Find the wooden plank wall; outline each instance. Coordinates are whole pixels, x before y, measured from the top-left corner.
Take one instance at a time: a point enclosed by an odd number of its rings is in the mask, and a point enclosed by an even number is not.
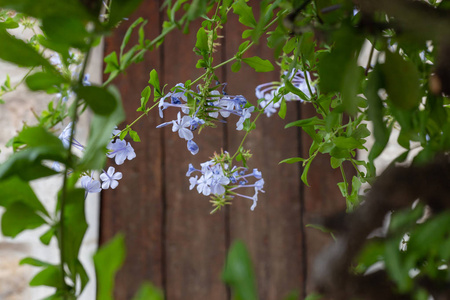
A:
[[[300,183],[300,165],[277,165],[284,157],[307,156],[310,140],[296,128],[283,129],[285,124],[299,118],[310,118],[315,112],[308,104],[288,103],[288,111],[285,121],[276,116],[262,117],[246,142],[244,147],[252,149],[253,157],[249,162],[251,167],[261,170],[266,184],[255,211],[250,211],[250,201],[237,198],[230,207],[210,216],[211,205],[206,197],[189,190],[189,182],[185,175],[189,162],[197,166],[222,148],[234,153],[243,135],[235,130],[236,119],[231,119],[227,125],[205,130],[194,139],[200,147],[200,153],[193,157],[187,150],[185,142],[168,128],[155,129],[162,121],[155,110],[147,118],[137,123],[134,128],[140,135],[142,143],[132,143],[138,157],[117,167],[124,175],[117,189],[102,193],[100,243],[106,242],[118,232],[125,233],[127,247],[127,260],[116,278],[115,298],[119,300],[130,299],[143,281],[150,281],[163,289],[167,300],[190,299],[230,300],[232,295],[219,279],[230,243],[237,239],[243,240],[251,253],[257,278],[260,300],[281,299],[294,289],[304,295],[309,286],[309,276],[312,262],[318,251],[331,240],[329,236],[305,227],[308,221],[319,215],[341,209],[345,204],[336,185],[341,174],[329,168],[329,158],[319,156],[312,165],[310,172],[310,189]],[[175,84],[197,77],[202,71],[195,68],[197,58],[193,52],[196,28],[188,36],[178,32],[170,33],[162,47],[146,54],[144,63],[134,65],[114,82],[122,93],[128,124],[137,117],[136,109],[140,104],[140,92],[147,84],[150,70],[156,69],[160,75],[160,81],[171,89]],[[228,65],[217,73],[222,82],[227,82],[227,94],[241,94],[255,104],[254,88],[259,84],[279,78],[277,72],[257,73],[244,65],[239,73],[233,73]],[[157,1],[146,0],[137,12],[121,25],[112,36],[105,39],[105,55],[119,48],[127,27],[140,15],[149,20],[146,29],[147,37],[155,37],[159,34],[164,16]],[[221,51],[216,54],[217,61],[232,57],[241,43],[241,34],[244,29],[235,16],[231,16],[224,29]],[[263,58],[274,60],[272,52],[261,44],[249,50],[248,56],[258,55]],[[175,119],[176,111],[169,108],[165,112],[165,121]]]

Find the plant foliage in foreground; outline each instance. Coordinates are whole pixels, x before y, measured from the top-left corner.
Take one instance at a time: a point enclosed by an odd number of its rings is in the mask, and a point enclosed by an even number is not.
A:
[[[286,158],[283,163],[301,163],[301,180],[308,186],[308,172],[312,162],[319,153],[329,155],[331,167],[341,169],[343,181],[337,185],[346,200],[349,222],[352,228],[330,228],[337,232],[336,250],[350,240],[359,242],[352,256],[334,257],[335,261],[323,260],[317,272],[340,269],[332,264],[343,260],[344,271],[352,274],[345,283],[351,285],[340,294],[323,277],[317,282],[321,292],[345,299],[355,296],[371,297],[352,288],[370,277],[370,266],[377,262],[385,263],[373,285],[391,284],[383,291],[385,299],[424,299],[448,294],[449,273],[448,216],[445,203],[447,181],[436,180],[427,185],[417,183],[408,190],[403,181],[388,187],[399,199],[381,208],[376,196],[386,191],[382,180],[377,184],[374,160],[383,152],[394,131],[399,132],[397,142],[405,151],[391,161],[393,166],[411,156],[413,160],[410,185],[424,174],[441,174],[439,178],[448,179],[448,158],[436,163],[435,157],[450,151],[450,121],[449,117],[450,71],[449,63],[450,7],[448,1],[366,0],[266,0],[252,6],[246,1],[167,0],[164,6],[167,17],[159,36],[148,40],[144,31],[145,19],[139,18],[129,27],[119,51],[105,56],[105,73],[110,75],[103,85],[91,84],[85,68],[92,48],[139,6],[140,0],[116,0],[84,4],[79,0],[59,1],[0,0],[0,59],[30,70],[19,83],[12,83],[8,75],[0,88],[0,97],[24,83],[31,91],[44,91],[53,97],[34,125],[27,125],[8,142],[15,152],[0,167],[1,206],[6,209],[1,221],[2,233],[13,238],[24,231],[44,226],[48,229],[39,239],[46,245],[56,238],[60,251],[59,264],[52,264],[27,257],[21,262],[42,268],[29,285],[55,287],[55,293],[46,299],[77,299],[89,280],[78,256],[87,227],[84,212],[84,202],[87,194],[118,186],[123,175],[112,166],[102,171],[108,156],[118,165],[136,157],[132,145],[123,139],[128,135],[135,143],[141,140],[133,125],[141,119],[159,114],[162,119],[166,109],[179,110],[176,120],[167,120],[157,127],[170,126],[186,143],[186,149],[194,155],[201,151],[194,140],[196,133],[207,127],[215,127],[223,121],[236,122],[236,130],[246,132],[239,148],[216,153],[198,169],[191,165],[186,167],[191,188],[210,198],[214,212],[233,201],[250,201],[253,211],[265,184],[260,171],[249,167],[250,151],[244,147],[246,138],[259,118],[276,114],[284,119],[291,101],[301,101],[316,108],[317,116],[285,124],[286,128],[301,127],[313,140],[308,157]],[[110,82],[130,66],[143,60],[143,55],[162,44],[166,35],[175,30],[194,30],[189,23],[198,19],[203,20],[196,32],[195,54],[199,55],[195,67],[205,70],[199,78],[180,78],[180,83],[166,92],[155,70],[149,70],[149,85],[142,88],[138,118],[121,130],[115,127],[124,119],[121,95]],[[276,68],[267,58],[249,57],[245,54],[255,43],[262,43],[273,49],[280,75],[280,81],[264,83],[256,87],[254,100],[228,94],[215,71],[228,64],[237,73],[244,63],[258,72],[271,72]],[[222,277],[233,289],[236,299],[258,299],[248,256],[242,244],[236,244],[230,251]],[[124,258],[123,237],[119,236],[99,250],[93,259],[97,270],[99,299],[111,299],[114,277]],[[246,28],[236,53],[224,62],[214,63],[212,54],[220,44],[220,31],[232,12]],[[28,183],[33,180],[56,175],[63,178],[55,209],[49,212],[42,204]],[[94,114],[88,142],[84,146],[74,138],[79,116],[88,109]],[[389,230],[363,248],[369,230],[381,225],[381,217],[393,210]],[[160,291],[145,283],[134,299],[162,299]],[[21,40],[10,31],[20,26],[34,33],[29,40]],[[353,165],[356,175],[349,178],[342,164]],[[368,150],[368,160],[358,159],[357,151]],[[361,189],[362,184],[374,186],[368,197]],[[136,45],[129,45],[131,36],[136,30],[139,37]],[[357,218],[361,215],[374,222],[366,226]],[[371,134],[376,141],[369,150],[366,141]],[[370,55],[362,62],[362,51],[368,47]],[[419,203],[411,207],[411,194],[419,199]],[[64,124],[69,124],[59,135],[54,133]],[[388,173],[382,177],[406,178]],[[374,210],[365,216],[365,210],[373,205]],[[446,191],[432,194],[424,190]],[[33,32],[36,24],[42,32]],[[338,277],[330,277],[332,282],[338,282]],[[437,168],[434,173],[425,166]],[[355,233],[354,228],[366,228]],[[99,180],[93,175],[100,171]]]

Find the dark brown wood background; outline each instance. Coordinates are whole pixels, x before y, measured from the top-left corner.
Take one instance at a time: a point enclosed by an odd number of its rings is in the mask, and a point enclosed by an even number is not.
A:
[[[189,162],[196,166],[205,161],[216,151],[223,149],[234,153],[244,134],[235,130],[236,120],[231,117],[228,124],[204,131],[194,139],[200,147],[200,153],[193,157],[187,150],[185,141],[180,139],[170,128],[156,129],[157,124],[176,118],[176,109],[166,109],[164,121],[159,118],[157,110],[151,112],[148,118],[137,123],[133,129],[139,133],[142,143],[132,143],[138,157],[116,168],[125,175],[117,189],[102,193],[100,243],[106,242],[118,232],[125,233],[127,246],[127,260],[116,278],[115,298],[119,300],[130,299],[143,281],[149,281],[163,289],[167,299],[231,300],[230,292],[220,279],[227,251],[233,241],[239,239],[246,243],[253,261],[260,298],[270,300],[281,299],[293,290],[298,290],[302,296],[310,287],[309,277],[313,259],[323,246],[330,242],[330,237],[316,230],[304,226],[316,216],[327,214],[343,208],[345,204],[336,185],[341,173],[331,169],[328,156],[318,156],[311,167],[309,175],[310,188],[300,182],[301,165],[277,164],[283,159],[296,156],[307,157],[310,139],[297,128],[284,129],[285,124],[300,118],[307,118],[315,114],[311,105],[289,102],[286,120],[281,120],[278,116],[262,117],[245,143],[245,148],[252,149],[253,157],[248,164],[263,171],[266,193],[261,195],[255,212],[250,211],[251,201],[238,198],[226,209],[210,215],[211,205],[208,198],[189,189],[189,181],[185,175]],[[134,65],[114,82],[121,92],[129,124],[138,116],[136,109],[140,104],[140,93],[147,83],[151,69],[157,69],[161,83],[170,88],[180,82],[196,78],[202,71],[195,68],[197,58],[193,52],[196,29],[194,23],[190,34],[185,35],[178,31],[170,33],[161,47],[146,54],[144,62]],[[254,88],[259,84],[279,79],[279,72],[257,73],[243,64],[240,73],[233,73],[228,65],[216,73],[222,82],[227,82],[227,92],[232,95],[241,94],[255,104]],[[139,15],[147,19],[146,38],[154,38],[159,34],[165,14],[160,11],[160,1],[146,0],[128,21],[123,22],[113,35],[105,39],[105,55],[119,48],[127,28]],[[241,32],[246,29],[237,22],[237,18],[231,15],[223,31],[222,47],[215,57],[217,62],[233,56],[241,42]],[[272,51],[265,46],[264,40],[260,45],[253,47],[245,55],[274,60]]]

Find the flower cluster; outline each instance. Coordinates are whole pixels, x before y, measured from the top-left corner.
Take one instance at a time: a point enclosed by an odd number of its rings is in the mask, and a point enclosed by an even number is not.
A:
[[[220,155],[215,154],[214,158],[201,164],[201,169],[194,168],[192,164],[189,164],[189,168],[186,174],[189,179],[191,191],[195,186],[199,194],[207,196],[211,196],[213,205],[217,207],[213,211],[213,212],[227,204],[236,196],[251,200],[252,201],[251,210],[253,211],[257,204],[259,192],[263,192],[264,182],[261,172],[255,169],[249,174],[247,168],[232,166],[225,161],[230,161],[229,153],[225,153]],[[253,196],[244,195],[236,191],[243,188],[250,188],[254,190]],[[198,172],[202,175],[191,176],[193,172]],[[249,179],[253,177],[256,181],[250,184]]]
[[[107,189],[109,188],[114,189],[118,186],[118,182],[122,177],[122,172],[116,172],[114,167],[110,166],[107,171],[103,170],[99,177],[101,181],[94,179],[92,173],[83,175],[81,178],[81,185],[86,191],[86,193],[98,193],[103,189]],[[112,133],[112,137],[107,147],[109,151],[106,155],[110,158],[114,158],[116,165],[122,165],[126,159],[131,160],[135,158],[136,156],[135,152],[131,144],[123,140],[115,138],[121,131],[116,129]],[[73,124],[71,121],[59,136],[59,138],[67,149],[70,143],[70,137]],[[73,137],[72,142],[72,146],[80,151],[84,151],[85,147]],[[55,161],[52,167],[55,171],[60,172],[61,168],[60,164]]]
[[[261,108],[264,109],[264,113],[269,117],[273,114],[277,112],[277,110],[280,106],[280,102],[276,100],[276,96],[280,95],[280,90],[285,87],[285,84],[281,82],[269,82],[262,84],[258,85],[255,89],[255,94],[258,99],[262,99],[260,103]],[[292,85],[298,89],[304,94],[307,99],[311,97],[310,89],[308,88],[308,84],[305,80],[311,81],[309,73],[300,71],[295,71],[293,76],[289,76],[288,78]],[[290,92],[282,96],[286,101],[303,101],[300,97]],[[314,86],[310,86],[311,92],[315,92]],[[285,72],[284,77],[288,74]]]
[[[163,119],[163,111],[169,107],[175,107],[180,109],[177,115],[177,119],[157,125],[157,128],[172,125],[172,132],[178,132],[179,137],[186,140],[188,150],[194,155],[198,153],[199,149],[198,145],[193,140],[194,137],[193,132],[203,125],[210,125],[218,119],[219,115],[226,119],[232,114],[238,116],[239,118],[236,124],[236,130],[242,130],[244,127],[244,122],[251,117],[251,113],[254,111],[255,107],[247,105],[247,100],[241,95],[236,96],[228,95],[226,93],[215,90],[210,91],[206,97],[187,89],[180,83],[175,86],[173,90],[160,99],[159,106],[159,115]]]

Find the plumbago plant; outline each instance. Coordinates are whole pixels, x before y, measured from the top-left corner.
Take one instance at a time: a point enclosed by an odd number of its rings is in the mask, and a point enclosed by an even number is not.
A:
[[[337,185],[346,201],[349,215],[324,221],[323,225],[336,232],[337,241],[316,267],[316,283],[318,292],[341,299],[356,297],[380,299],[424,299],[448,295],[450,247],[448,241],[448,197],[449,161],[445,153],[450,149],[449,88],[450,68],[449,57],[450,5],[446,1],[368,0],[265,0],[252,7],[244,0],[192,0],[165,1],[167,16],[160,35],[150,40],[146,38],[144,28],[146,21],[140,17],[128,29],[119,52],[113,52],[105,57],[105,72],[110,77],[101,85],[90,84],[86,68],[91,49],[139,5],[139,0],[88,1],[24,0],[0,0],[0,58],[30,70],[21,81],[12,85],[8,76],[1,88],[0,96],[25,83],[32,91],[45,91],[53,97],[46,110],[36,117],[36,124],[26,126],[8,142],[15,152],[0,167],[1,206],[6,209],[2,217],[2,233],[13,238],[24,231],[44,226],[49,229],[39,239],[46,245],[56,238],[60,251],[60,261],[57,265],[27,257],[21,262],[43,269],[29,282],[33,286],[44,285],[54,287],[56,292],[46,299],[76,299],[82,292],[89,279],[77,256],[88,225],[85,220],[84,205],[87,194],[117,187],[123,175],[112,166],[103,171],[107,156],[120,165],[136,156],[131,144],[124,139],[128,134],[135,143],[141,140],[132,126],[144,117],[163,117],[166,110],[178,110],[177,119],[162,122],[158,127],[168,126],[186,142],[186,149],[194,155],[201,151],[194,140],[195,132],[225,122],[236,122],[236,130],[247,131],[238,149],[218,152],[200,166],[186,165],[190,188],[205,196],[209,196],[215,213],[238,197],[250,200],[253,211],[265,185],[259,169],[249,167],[250,151],[244,148],[246,138],[260,117],[276,114],[283,119],[289,107],[289,101],[301,101],[316,108],[317,116],[286,124],[286,128],[299,127],[313,139],[308,157],[286,158],[283,163],[301,163],[301,179],[306,185],[311,164],[319,153],[329,155],[331,167],[341,169],[343,181]],[[178,29],[197,32],[194,51],[199,57],[195,67],[205,69],[202,76],[179,83],[168,91],[160,84],[157,72],[150,69],[149,84],[143,88],[138,111],[143,114],[121,130],[116,127],[124,118],[120,94],[110,82],[131,65],[142,61],[144,54],[163,43],[165,36]],[[229,95],[215,72],[224,65],[231,64],[232,71],[238,72],[242,64],[247,64],[257,72],[272,72],[276,68],[269,60],[247,56],[245,52],[257,43],[263,43],[272,48],[280,70],[280,81],[263,83],[255,88],[255,99],[247,99],[240,95]],[[242,244],[236,244],[230,251],[222,279],[232,286],[236,299],[258,299],[249,258]],[[93,259],[98,273],[98,299],[111,299],[114,275],[124,258],[123,238],[119,236],[100,249]],[[238,14],[240,23],[247,27],[235,55],[220,63],[213,63],[213,53],[220,44],[220,32],[230,13]],[[46,209],[29,185],[30,181],[53,175],[63,177],[55,209],[51,212]],[[377,180],[374,160],[382,153],[394,130],[399,132],[397,142],[405,151],[394,159],[390,171]],[[84,146],[74,138],[79,116],[88,110],[94,113],[89,139]],[[21,26],[31,29],[34,22],[41,29],[28,40],[17,39],[9,30]],[[134,299],[157,299],[163,296],[150,285],[144,285]],[[386,213],[392,213],[390,225],[376,239],[366,240],[371,231],[380,226]],[[413,157],[413,165],[407,169],[394,166],[408,157]],[[369,151],[368,160],[359,159],[356,153],[361,150]],[[137,45],[128,45],[134,30],[139,37]],[[196,19],[202,19],[201,28],[193,29],[189,24]],[[372,134],[376,142],[369,150],[365,140]],[[361,64],[362,52],[368,45],[369,57]],[[354,167],[353,177],[344,170],[345,163]],[[378,262],[383,266],[375,271],[370,267]],[[57,130],[62,124],[68,124],[62,132]],[[368,190],[360,190],[364,182]]]

